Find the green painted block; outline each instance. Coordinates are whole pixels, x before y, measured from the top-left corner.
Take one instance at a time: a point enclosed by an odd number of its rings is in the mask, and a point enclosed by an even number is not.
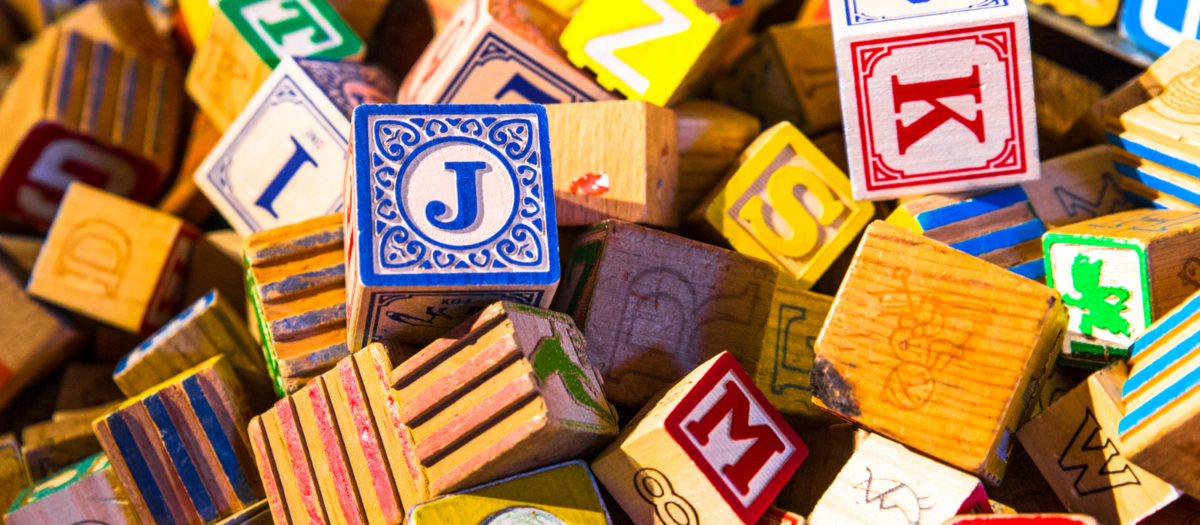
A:
[[[268,66],[274,68],[284,56],[339,60],[359,53],[363,46],[362,42],[329,4],[323,0],[222,0],[218,5],[222,12]]]

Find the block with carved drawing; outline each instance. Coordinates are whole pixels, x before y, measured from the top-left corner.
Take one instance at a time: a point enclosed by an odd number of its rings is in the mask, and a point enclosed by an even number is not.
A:
[[[1137,207],[1125,197],[1120,174],[1114,165],[1111,147],[1104,145],[1097,145],[1079,151],[1060,156],[1041,163],[1041,180],[1025,182],[1021,184],[1036,214],[1048,228],[1052,228],[1091,219]]]

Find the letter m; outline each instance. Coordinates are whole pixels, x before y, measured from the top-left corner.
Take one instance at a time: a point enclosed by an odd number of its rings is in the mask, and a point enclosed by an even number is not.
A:
[[[754,440],[749,449],[736,462],[724,466],[721,471],[744,496],[750,492],[749,484],[772,456],[785,451],[785,444],[772,427],[767,425],[749,425],[750,401],[747,396],[735,382],[729,381],[726,385],[726,391],[722,396],[701,419],[688,423],[687,429],[701,446],[706,446],[710,440],[710,436],[719,423],[731,415],[730,438],[734,441]]]

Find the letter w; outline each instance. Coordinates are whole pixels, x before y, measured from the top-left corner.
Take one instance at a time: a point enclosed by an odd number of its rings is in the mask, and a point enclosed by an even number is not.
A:
[[[725,475],[744,496],[749,492],[749,484],[772,456],[785,450],[784,443],[771,426],[765,425],[749,426],[749,401],[744,392],[732,382],[727,382],[725,393],[700,420],[689,423],[687,428],[702,446],[708,444],[710,435],[721,421],[731,414],[730,436],[732,440],[739,441],[753,439],[754,443],[735,463],[724,466],[721,470]]]
[[[908,84],[901,84],[896,76],[892,75],[892,85],[895,113],[900,113],[902,105],[910,102],[923,101],[933,106],[932,110],[923,115],[910,126],[905,126],[900,119],[896,120],[900,155],[904,155],[909,147],[951,119],[958,121],[972,131],[980,143],[985,141],[982,113],[977,110],[973,119],[969,120],[938,100],[942,98],[971,95],[977,104],[981,102],[981,88],[978,65],[974,65],[971,76]]]

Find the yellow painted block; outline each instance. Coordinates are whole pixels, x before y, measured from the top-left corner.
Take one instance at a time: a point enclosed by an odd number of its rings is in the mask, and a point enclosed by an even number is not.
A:
[[[1087,24],[1093,26],[1101,27],[1109,25],[1115,17],[1120,6],[1120,0],[1032,0],[1036,3],[1051,6],[1061,14],[1077,17]]]
[[[213,6],[206,0],[178,0],[178,7],[194,47],[199,48],[206,40],[215,15]]]
[[[458,523],[464,524],[489,523],[557,523],[569,525],[608,525],[609,518],[595,482],[586,465],[580,461],[572,461],[498,481],[462,493],[441,498],[416,506],[411,510],[409,524],[416,525]]]

